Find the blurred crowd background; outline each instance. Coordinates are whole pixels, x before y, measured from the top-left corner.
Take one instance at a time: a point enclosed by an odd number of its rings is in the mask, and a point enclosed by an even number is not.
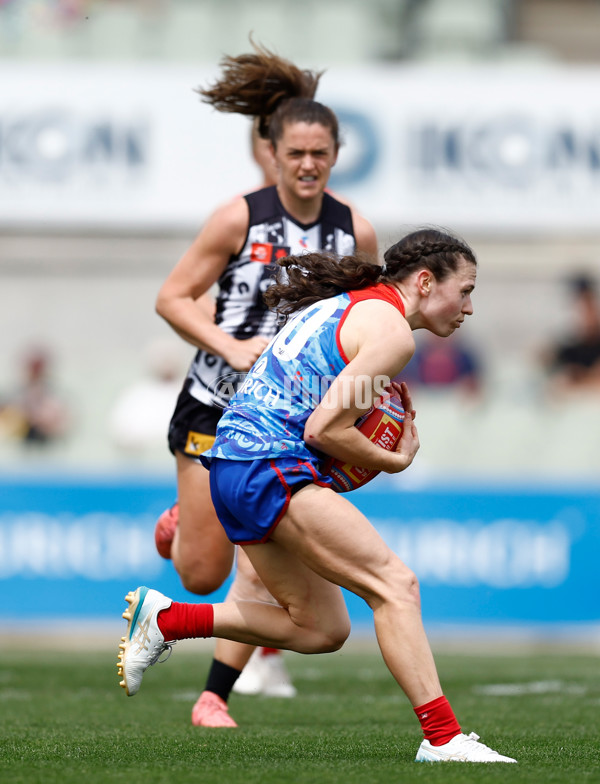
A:
[[[211,212],[223,199],[254,188],[261,176],[250,155],[249,126],[243,118],[215,116],[192,91],[215,74],[222,56],[250,51],[249,36],[303,67],[326,71],[317,97],[339,113],[345,141],[332,186],[357,206],[377,229],[381,251],[415,225],[444,225],[462,234],[476,251],[480,265],[474,317],[448,342],[417,334],[418,350],[405,375],[414,389],[422,446],[411,477],[455,477],[469,480],[596,481],[600,460],[600,2],[596,0],[77,0],[0,0],[0,471],[174,472],[166,441],[166,426],[192,352],[153,311],[157,289]]]

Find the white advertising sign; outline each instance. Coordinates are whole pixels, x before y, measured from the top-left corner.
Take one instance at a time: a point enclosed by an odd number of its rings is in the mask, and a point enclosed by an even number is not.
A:
[[[573,231],[599,233],[600,219],[600,69],[539,66],[530,69],[387,66],[332,70],[324,75],[317,97],[337,112],[345,141],[330,185],[352,201],[378,228],[433,223],[465,231],[528,233]],[[218,70],[185,66],[147,66],[5,64],[0,64],[0,227],[39,225],[68,229],[86,227],[197,228],[218,203],[254,187],[261,177],[249,154],[249,121],[244,117],[219,114],[201,102],[193,88],[211,82]]]

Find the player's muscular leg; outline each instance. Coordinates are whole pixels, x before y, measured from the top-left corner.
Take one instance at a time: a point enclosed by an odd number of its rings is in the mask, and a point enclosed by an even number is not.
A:
[[[292,497],[287,513],[275,531],[274,538],[322,576],[354,592],[365,599],[373,611],[377,636],[386,664],[413,704],[421,705],[442,695],[435,665],[422,623],[418,582],[413,572],[388,547],[364,515],[345,499],[331,490],[310,484]]]
[[[272,596],[276,598],[280,606],[276,606],[263,602],[231,601],[215,606],[215,636],[228,638],[252,644],[258,644],[305,653],[317,653],[338,650],[346,639],[350,631],[350,624],[344,599],[339,588],[316,574],[297,558],[295,553],[288,551],[272,540],[264,544],[251,545],[244,548],[257,572],[261,575]]]
[[[267,590],[258,576],[248,557],[242,548],[237,548],[236,557],[236,567],[235,578],[227,594],[227,601],[256,601],[277,604],[275,600]],[[251,656],[254,647],[224,639],[217,639],[214,656],[217,660],[242,671]]]
[[[272,603],[276,604],[276,601],[265,587],[262,581],[256,572],[243,548],[237,548],[236,561],[236,571],[235,578],[228,595],[228,598],[233,599],[260,601]]]
[[[218,588],[230,574],[233,561],[234,547],[228,539],[217,517],[211,500],[209,484],[209,472],[200,464],[178,453],[177,457],[179,521],[172,548],[172,560],[185,588],[191,592],[202,595],[210,593]]]

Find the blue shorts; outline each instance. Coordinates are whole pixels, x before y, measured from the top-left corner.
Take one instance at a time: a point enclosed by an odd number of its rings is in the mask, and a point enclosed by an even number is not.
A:
[[[292,495],[304,486],[312,483],[322,486],[331,486],[331,478],[320,473],[320,462],[316,457],[314,461],[295,458],[280,458],[244,461],[213,458],[210,464],[210,486],[212,499],[217,515],[229,538],[234,544],[252,544],[265,542],[286,512]]]

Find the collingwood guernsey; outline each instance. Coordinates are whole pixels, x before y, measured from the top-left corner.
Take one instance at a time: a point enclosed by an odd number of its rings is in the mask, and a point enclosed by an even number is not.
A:
[[[306,225],[300,223],[287,213],[279,199],[276,186],[270,186],[245,196],[249,209],[249,227],[245,243],[239,255],[231,257],[218,282],[219,291],[216,301],[216,324],[225,332],[240,340],[260,335],[270,339],[277,333],[280,325],[276,314],[268,310],[263,300],[263,294],[274,281],[278,270],[277,260],[289,255],[298,255],[304,252],[325,251],[341,257],[355,253],[356,246],[350,208],[325,193],[320,214],[316,222]],[[189,394],[205,405],[225,409],[230,398],[242,382],[245,374],[233,370],[222,357],[199,350],[191,364],[186,383]]]

